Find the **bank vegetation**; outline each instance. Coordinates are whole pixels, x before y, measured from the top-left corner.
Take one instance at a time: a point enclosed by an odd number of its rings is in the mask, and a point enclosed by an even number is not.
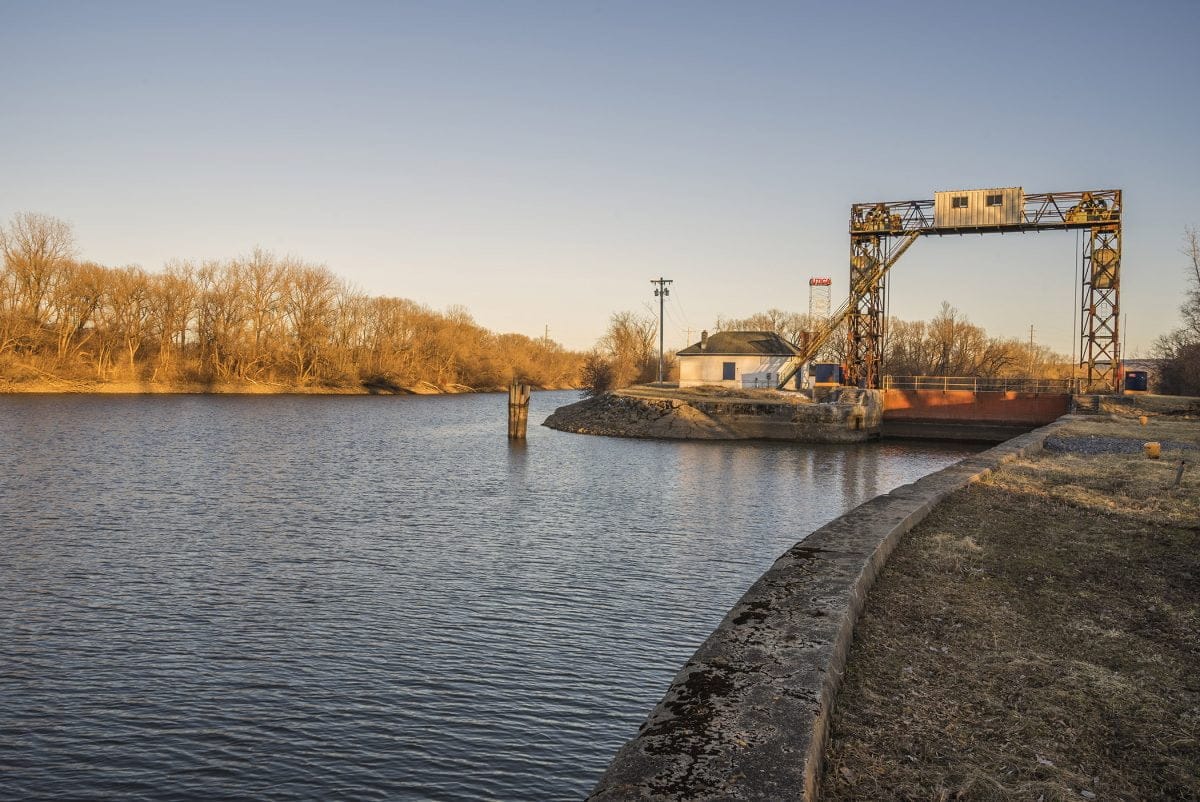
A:
[[[247,256],[221,261],[174,261],[156,273],[135,266],[110,267],[77,258],[70,225],[47,215],[20,213],[0,231],[0,389],[22,389],[130,383],[168,388],[271,388],[291,390],[403,391],[409,389],[494,389],[516,380],[546,388],[577,387],[584,355],[563,349],[556,343],[512,333],[496,334],[477,324],[462,306],[440,312],[406,298],[370,296],[356,289],[323,266],[257,249]]]
[[[971,376],[983,378],[1071,378],[1072,370],[1071,358],[1036,343],[992,336],[945,301],[937,314],[930,321],[907,321],[893,317],[888,320],[883,339],[883,373],[896,376]],[[582,380],[587,393],[594,394],[656,380],[658,323],[653,314],[625,311],[613,315],[607,330],[585,361]],[[724,331],[772,331],[793,343],[803,343],[823,326],[822,321],[811,316],[772,308],[743,318],[719,317],[716,329]],[[831,335],[815,359],[820,362],[844,363],[847,359],[848,334],[845,324]],[[677,380],[676,357],[667,353],[665,375],[668,381]]]

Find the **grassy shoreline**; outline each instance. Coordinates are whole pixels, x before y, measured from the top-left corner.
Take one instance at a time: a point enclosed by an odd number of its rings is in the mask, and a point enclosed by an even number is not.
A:
[[[1200,420],[1192,399],[1174,408],[1149,398],[1145,404],[1113,403],[1099,416],[1076,418],[1056,433],[1062,446],[1015,462],[946,500],[901,542],[882,572],[856,629],[826,755],[823,800],[936,799],[1200,799],[1200,465]],[[1164,443],[1162,459],[1147,459],[1139,450],[1144,440]],[[1178,486],[1173,486],[1180,459],[1189,460]],[[1139,424],[1138,415],[1149,412],[1148,426]]]

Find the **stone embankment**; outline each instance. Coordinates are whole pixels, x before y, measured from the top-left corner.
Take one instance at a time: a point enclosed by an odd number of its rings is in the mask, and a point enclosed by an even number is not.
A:
[[[625,437],[704,440],[762,439],[820,443],[840,443],[861,442],[878,436],[882,414],[878,391],[844,390],[828,402],[811,403],[794,395],[767,391],[732,393],[678,391],[658,388],[635,388],[630,390],[608,393],[559,408],[542,425],[558,430],[578,433]]]
[[[747,592],[676,677],[666,695],[644,723],[636,737],[617,753],[589,800],[644,800],[815,799],[834,701],[840,685],[855,624],[874,579],[899,539],[947,496],[987,475],[1001,464],[1041,448],[1054,423],[874,499],[821,528],[783,555]]]
[[[1147,398],[1110,416],[1069,416],[874,499],[824,526],[788,551],[753,585],[676,676],[666,695],[612,762],[588,800],[817,800],[827,753],[837,769],[824,775],[832,799],[931,798],[1056,798],[1195,798],[1194,710],[1195,601],[1196,491],[1193,456],[1200,447],[1194,423],[1200,402],[1159,409]],[[891,580],[902,587],[874,617],[875,648],[850,655],[868,594],[892,552],[915,527],[917,550]],[[841,720],[842,739],[830,747],[829,736],[849,660],[852,674],[874,677],[873,691],[858,689]],[[1055,640],[1062,664],[1046,663],[1029,650],[1050,618],[1059,618]],[[961,530],[929,529],[928,516],[970,514]],[[911,584],[919,567],[941,560],[945,569],[924,587]],[[1131,447],[1152,440],[1164,445],[1163,460],[1145,459]],[[995,619],[956,628],[971,606]],[[1013,616],[1029,610],[1028,627],[1009,639]],[[966,597],[947,595],[954,587],[975,583]],[[962,745],[959,764],[949,765],[949,747]],[[976,570],[988,548],[995,552],[992,566]],[[1098,649],[1104,653],[1087,665],[1079,655]],[[986,719],[967,731],[961,725],[968,716]],[[993,700],[972,693],[981,687],[996,692]],[[1031,721],[1043,741],[1030,741]]]

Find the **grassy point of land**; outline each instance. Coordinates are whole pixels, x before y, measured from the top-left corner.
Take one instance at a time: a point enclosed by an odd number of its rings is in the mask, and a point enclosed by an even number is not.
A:
[[[717,401],[780,404],[789,403],[798,405],[813,403],[810,399],[797,392],[791,391],[781,391],[770,388],[747,389],[713,385],[706,385],[682,388],[675,384],[641,384],[616,390],[620,394],[633,397],[656,399],[673,399],[683,401]]]
[[[947,500],[901,542],[872,590],[856,633],[827,751],[822,799],[1121,800],[1200,799],[1200,403],[1147,399],[1135,405],[1107,404],[1100,416],[1077,418],[1054,434],[1055,449],[1011,464]],[[1139,450],[1144,440],[1164,443],[1161,460],[1147,459]],[[1181,458],[1190,463],[1175,486]]]

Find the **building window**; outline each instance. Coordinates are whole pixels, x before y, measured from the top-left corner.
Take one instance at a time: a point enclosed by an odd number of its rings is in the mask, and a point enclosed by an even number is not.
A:
[[[723,374],[722,379],[726,381],[731,381],[735,379],[736,362],[723,362]]]
[[[951,209],[968,208],[968,196],[955,196],[951,198]]]
[[[996,194],[990,194],[986,196],[986,207],[1001,207],[1003,203],[1003,199],[1002,195]]]

